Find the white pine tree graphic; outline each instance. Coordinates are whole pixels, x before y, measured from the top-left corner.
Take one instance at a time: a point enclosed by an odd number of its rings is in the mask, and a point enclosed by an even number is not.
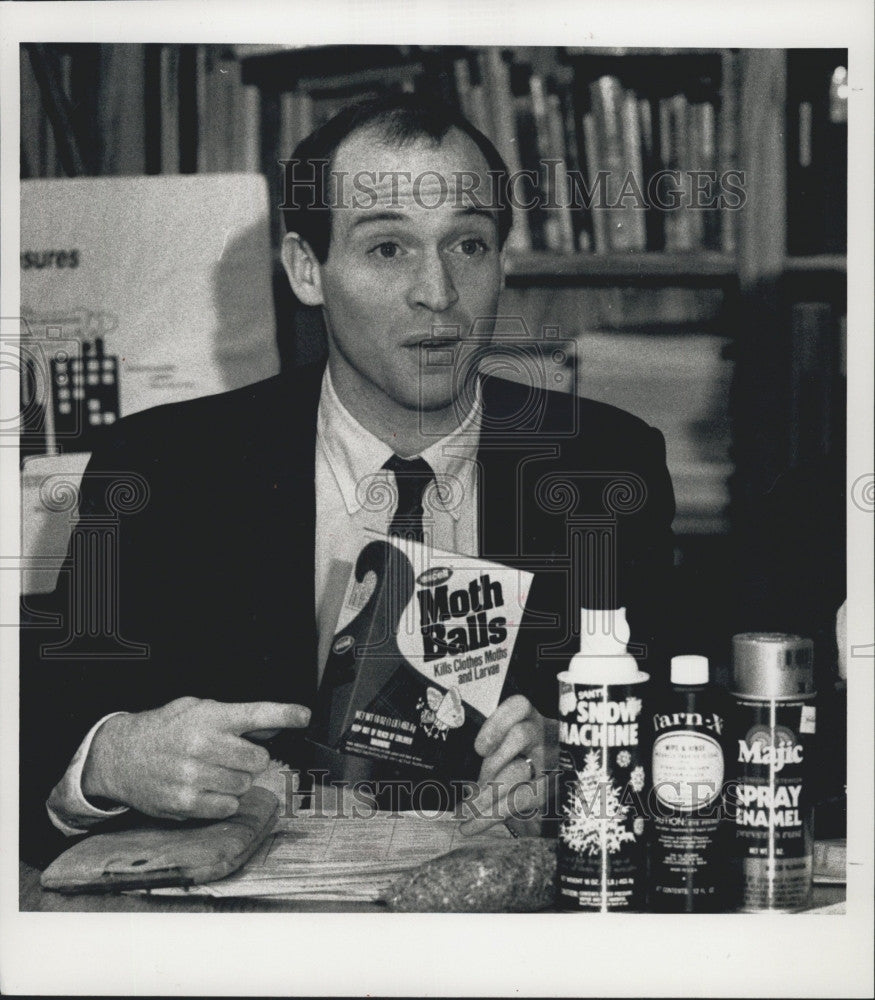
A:
[[[560,831],[560,838],[575,852],[589,855],[598,854],[602,851],[612,854],[618,851],[622,843],[636,840],[634,832],[625,828],[625,819],[631,807],[620,803],[621,789],[608,780],[607,772],[603,771],[596,751],[592,750],[586,756],[584,770],[577,772],[578,779],[575,787],[570,790],[568,802],[563,808],[564,816]]]

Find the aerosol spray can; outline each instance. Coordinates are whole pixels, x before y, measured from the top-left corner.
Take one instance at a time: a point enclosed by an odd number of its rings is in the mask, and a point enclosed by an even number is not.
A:
[[[813,683],[813,644],[810,639],[778,633],[746,633],[733,636],[733,690],[735,705],[733,724],[734,780],[727,789],[727,810],[734,823],[733,861],[738,878],[739,904],[743,911],[796,911],[809,906],[812,882],[813,812],[808,778],[816,719]]]
[[[646,890],[646,855],[645,826],[648,762],[643,745],[642,691],[650,676],[640,671],[634,658],[627,651],[629,631],[623,608],[616,611],[582,612],[581,651],[573,657],[568,670],[559,674],[559,793],[560,823],[557,854],[558,903],[561,909],[592,911],[635,911],[644,909]]]

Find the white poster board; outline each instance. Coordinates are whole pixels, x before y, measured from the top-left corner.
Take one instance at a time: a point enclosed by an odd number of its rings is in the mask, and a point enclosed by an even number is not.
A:
[[[226,391],[267,378],[279,370],[272,288],[272,269],[266,181],[258,174],[194,175],[23,181],[21,187],[21,271],[22,353],[30,359],[36,400],[45,410],[45,443],[49,458],[29,458],[22,484],[24,591],[50,590],[68,544],[69,515],[57,515],[41,508],[39,490],[45,476],[84,469],[88,446],[88,426],[163,404]],[[76,399],[80,377],[82,393],[106,391],[107,400]],[[58,379],[58,358],[67,366],[66,387]],[[98,339],[104,360],[91,362]],[[52,526],[46,522],[59,516],[65,523]],[[59,448],[68,454],[51,456]]]
[[[274,375],[279,369],[272,298],[267,186],[261,174],[230,174],[22,181],[21,232],[21,309],[27,323],[27,336],[40,341],[91,341],[102,336],[107,354],[118,356],[120,414],[125,415],[160,404],[229,390]]]

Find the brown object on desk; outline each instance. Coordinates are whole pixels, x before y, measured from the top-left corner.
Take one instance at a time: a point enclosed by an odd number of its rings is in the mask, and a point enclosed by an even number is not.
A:
[[[532,838],[499,843],[494,846],[462,847],[426,863],[394,883],[386,899],[389,909],[400,912],[531,912],[549,907],[555,900],[556,842],[550,839]]]
[[[66,893],[109,892],[138,888],[193,885],[221,878],[237,870],[253,855],[273,825],[279,803],[275,794],[263,788],[255,787],[241,797],[238,812],[227,819],[211,822],[157,823],[139,828],[85,837],[53,862],[42,875],[41,883],[44,888]]]

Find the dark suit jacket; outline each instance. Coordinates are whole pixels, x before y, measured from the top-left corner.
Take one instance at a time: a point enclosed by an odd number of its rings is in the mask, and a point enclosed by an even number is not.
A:
[[[143,710],[187,694],[227,701],[273,700],[311,704],[316,690],[316,641],[314,604],[315,458],[316,417],[323,367],[300,368],[234,392],[144,411],[120,421],[93,455],[81,489],[80,516],[53,601],[62,624],[57,628],[29,628],[22,631],[22,853],[58,851],[43,803],[86,732],[99,717],[113,710]],[[520,637],[521,651],[514,682],[544,713],[556,715],[556,675],[579,645],[573,633],[577,608],[627,605],[632,635],[650,672],[661,673],[670,640],[673,496],[661,434],[631,415],[610,406],[492,378],[484,380],[484,414],[478,456],[480,465],[479,534],[482,555],[537,573],[528,600],[536,623]],[[300,767],[307,755],[300,739],[289,735],[280,752]]]

